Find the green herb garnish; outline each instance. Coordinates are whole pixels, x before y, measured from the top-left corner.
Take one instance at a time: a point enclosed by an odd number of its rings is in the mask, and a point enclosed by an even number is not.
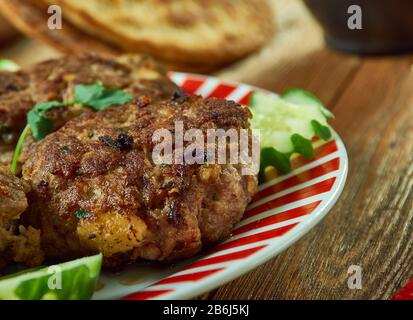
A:
[[[75,216],[79,219],[81,219],[85,218],[89,216],[89,213],[86,211],[82,209],[79,210],[75,212]]]
[[[36,142],[45,138],[53,129],[53,121],[48,117],[47,112],[53,108],[64,107],[69,107],[76,104],[81,104],[96,111],[102,111],[112,106],[126,104],[132,100],[132,96],[124,91],[116,89],[106,89],[101,82],[96,84],[86,85],[80,84],[75,87],[75,97],[73,101],[67,102],[52,101],[44,103],[37,103],[33,109],[27,114],[27,125],[21,135],[17,144],[14,154],[11,166],[11,170],[13,174],[17,174],[18,161],[22,150],[23,143],[30,130]],[[1,67],[1,59],[0,61],[0,69]]]
[[[28,125],[27,124],[20,136],[15,149],[12,160],[11,167],[11,172],[15,175],[17,175],[17,170],[19,159],[23,146],[24,141],[27,135],[30,130],[30,126]]]
[[[111,106],[116,105],[121,105],[127,103],[131,101],[132,97],[131,95],[121,90],[115,89],[108,89],[104,87],[102,83],[97,83],[90,85],[80,85],[76,86],[75,97],[75,102],[85,105],[90,107],[96,111],[101,111]]]
[[[11,167],[11,172],[16,175],[17,174],[17,170],[19,158],[22,150],[24,141],[30,130],[31,131],[34,139],[38,141],[42,139],[51,131],[53,126],[53,122],[48,118],[46,112],[52,108],[61,107],[66,104],[55,101],[46,103],[39,103],[28,113],[27,118],[28,123],[21,134],[17,143],[12,160]]]
[[[15,72],[19,70],[20,68],[20,66],[13,61],[8,59],[0,59],[0,71]]]
[[[28,126],[29,124],[34,139],[37,141],[44,139],[50,132],[53,128],[53,121],[47,116],[47,112],[52,109],[55,108],[66,106],[66,104],[61,102],[55,101],[44,103],[37,103],[33,109],[28,113],[27,118]]]

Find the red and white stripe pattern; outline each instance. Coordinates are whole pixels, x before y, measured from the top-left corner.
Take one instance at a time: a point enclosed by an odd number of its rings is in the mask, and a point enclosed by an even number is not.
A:
[[[259,186],[259,191],[245,213],[242,221],[235,227],[232,237],[201,256],[183,264],[172,275],[159,279],[152,284],[136,292],[130,287],[124,289],[129,293],[122,299],[134,300],[139,299],[182,299],[194,297],[223,284],[250,270],[284,250],[314,226],[329,211],[341,192],[347,174],[347,156],[341,140],[336,136],[335,140],[330,141],[316,148],[315,159],[307,160],[298,156],[293,162],[293,172],[276,178]],[[207,97],[216,97],[235,101],[247,105],[251,93],[258,89],[246,85],[224,82],[215,78],[181,73],[171,73],[170,78],[190,94],[197,94]]]

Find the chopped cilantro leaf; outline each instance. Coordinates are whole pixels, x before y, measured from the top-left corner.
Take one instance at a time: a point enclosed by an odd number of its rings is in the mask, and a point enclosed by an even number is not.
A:
[[[89,216],[89,213],[86,211],[82,209],[79,210],[75,212],[75,216],[79,219],[81,219],[85,218]]]
[[[118,105],[122,105],[131,101],[133,96],[121,90],[117,89],[108,89],[104,87],[102,83],[95,83],[97,84],[85,85],[77,85],[75,89],[75,102],[85,105],[90,107],[96,111],[101,111],[106,109],[112,106]]]

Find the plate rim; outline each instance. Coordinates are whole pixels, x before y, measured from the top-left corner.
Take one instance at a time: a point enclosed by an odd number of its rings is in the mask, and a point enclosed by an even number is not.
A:
[[[337,155],[340,160],[337,176],[329,193],[328,199],[324,199],[316,209],[311,213],[312,219],[306,219],[298,224],[282,237],[285,237],[282,243],[276,245],[270,243],[265,247],[250,256],[236,262],[244,261],[244,263],[237,263],[231,268],[227,268],[216,274],[208,277],[197,282],[193,282],[178,289],[152,298],[155,300],[166,300],[173,299],[182,300],[194,298],[224,285],[233,280],[255,269],[261,265],[277,256],[290,247],[302,238],[320,222],[329,213],[340,197],[342,193],[347,179],[349,162],[346,148],[344,142],[333,128],[334,141],[337,145]],[[247,84],[214,76],[193,73],[177,72],[168,72],[169,77],[195,78],[206,80],[212,79],[219,84],[224,84],[231,85],[236,87],[245,86],[249,88],[253,91],[259,91],[276,95],[278,94],[268,90]],[[162,290],[161,286],[157,285],[157,288],[152,290],[153,284],[132,293],[132,295],[141,292],[150,293],[151,291]],[[170,275],[172,276],[182,271],[182,269]],[[252,248],[259,247],[259,244],[255,244]]]
[[[259,266],[274,258],[293,245],[323,220],[337,202],[344,189],[345,183],[347,179],[348,171],[348,158],[346,149],[343,149],[344,153],[342,159],[340,156],[340,169],[343,164],[341,179],[336,179],[335,187],[331,197],[327,200],[323,201],[323,208],[319,207],[311,214],[315,215],[313,219],[309,219],[298,224],[295,228],[295,232],[286,233],[290,236],[280,245],[276,248],[271,247],[271,244],[244,260],[254,259],[250,265],[246,263],[239,265],[237,274],[234,272],[236,268],[229,269],[224,270],[215,276],[207,278],[200,282],[191,284],[191,289],[186,287],[164,295],[159,297],[161,300],[172,299],[184,300],[196,297],[213,290],[226,284],[255,269]],[[336,142],[345,148],[342,140],[334,130],[336,137]]]

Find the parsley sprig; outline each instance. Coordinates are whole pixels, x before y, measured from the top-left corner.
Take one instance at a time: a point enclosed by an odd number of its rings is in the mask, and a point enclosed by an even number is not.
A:
[[[101,82],[89,85],[81,84],[76,86],[74,100],[66,102],[52,101],[44,103],[37,103],[27,116],[27,124],[20,137],[16,146],[11,166],[11,171],[13,174],[17,174],[18,161],[23,147],[23,144],[29,132],[31,132],[35,141],[39,141],[45,138],[53,129],[53,121],[49,118],[48,113],[51,109],[72,106],[76,104],[81,104],[94,110],[95,111],[101,111],[113,106],[126,104],[132,100],[132,95],[121,90],[117,89],[111,89],[105,88]]]
[[[102,83],[98,83],[90,85],[83,85],[83,84],[76,86],[75,93],[75,103],[79,103],[89,107],[96,111],[101,111],[106,109],[114,105],[122,105],[127,103],[131,101],[132,97],[131,95],[121,90],[115,89],[108,89],[104,87]]]
[[[45,103],[40,103],[36,104],[34,108],[28,113],[27,117],[27,121],[33,136],[33,137],[37,142],[43,139],[50,133],[53,128],[53,121],[48,117],[47,112],[54,108],[64,107],[70,104],[54,101]]]

